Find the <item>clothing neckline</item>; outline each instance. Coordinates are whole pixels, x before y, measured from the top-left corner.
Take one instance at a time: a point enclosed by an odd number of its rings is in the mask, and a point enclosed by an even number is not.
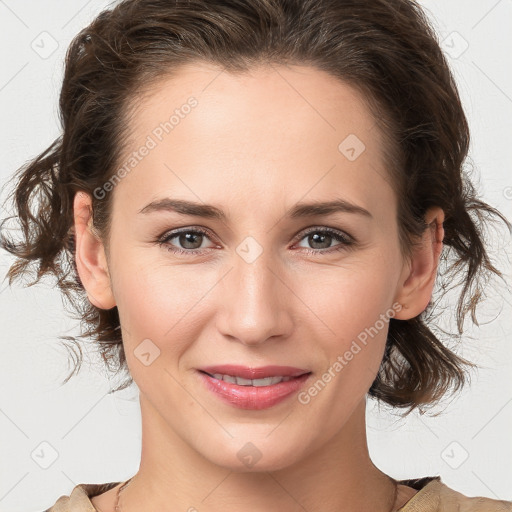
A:
[[[417,479],[399,480],[397,483],[406,485],[419,491],[411,497],[404,505],[397,510],[397,512],[407,512],[413,506],[415,511],[416,509],[415,505],[428,500],[439,486],[443,485],[441,481],[441,477],[439,475],[435,476],[430,476]]]
[[[442,483],[440,476],[428,476],[420,478],[400,480],[396,480],[398,484],[410,487],[418,491],[396,512],[407,512],[407,508],[412,504],[415,504],[425,496],[430,493],[431,489]],[[81,489],[84,493],[89,501],[91,507],[90,512],[99,512],[94,506],[91,501],[92,498],[101,494],[119,485],[119,484],[124,485],[128,480],[125,481],[111,482],[100,484],[79,484],[73,489],[72,494],[76,491],[79,492],[77,488]]]

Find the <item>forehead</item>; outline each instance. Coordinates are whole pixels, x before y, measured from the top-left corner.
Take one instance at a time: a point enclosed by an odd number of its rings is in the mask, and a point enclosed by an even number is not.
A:
[[[382,193],[388,193],[386,200],[393,200],[388,178],[383,166],[382,137],[366,105],[364,96],[356,89],[321,70],[307,66],[259,66],[242,73],[232,73],[210,64],[197,63],[183,66],[173,74],[152,85],[137,100],[133,115],[129,120],[130,136],[122,164],[127,162],[131,154],[147,146],[121,185],[141,197],[155,199],[156,190],[211,203],[218,197],[244,200],[245,196],[258,197],[260,206],[265,195],[269,202],[283,199],[293,204],[306,195],[311,199],[345,190],[355,198],[367,203],[382,197]]]
[[[239,137],[257,136],[261,141],[266,134],[260,130],[263,124],[269,129],[286,125],[287,130],[280,133],[280,138],[298,142],[296,136],[317,134],[328,141],[343,139],[347,131],[364,139],[367,132],[373,132],[375,121],[367,109],[364,96],[359,90],[321,70],[310,66],[261,65],[242,72],[231,73],[212,64],[195,63],[181,66],[170,76],[165,77],[148,87],[138,98],[138,105],[130,124],[133,129],[146,133],[155,128],[154,122],[160,119],[169,120],[173,113],[180,114],[188,100],[193,97],[198,103],[187,125],[194,123],[194,118],[200,119],[193,127],[198,136],[220,129],[227,134],[229,128]],[[245,128],[243,133],[237,132],[241,125]],[[372,138],[377,137],[378,133],[372,133]],[[173,128],[177,128],[175,119]]]

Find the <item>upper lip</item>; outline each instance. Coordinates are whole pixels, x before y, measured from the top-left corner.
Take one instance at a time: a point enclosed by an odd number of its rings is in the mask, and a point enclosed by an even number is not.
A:
[[[288,376],[295,377],[311,372],[307,370],[289,366],[281,366],[273,365],[253,368],[244,366],[229,364],[210,366],[199,368],[199,370],[211,375],[216,374],[220,374],[249,379],[256,379],[279,376]]]

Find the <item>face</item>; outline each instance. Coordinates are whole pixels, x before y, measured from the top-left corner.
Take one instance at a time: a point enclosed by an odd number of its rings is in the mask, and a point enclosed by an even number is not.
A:
[[[240,450],[255,447],[263,455],[257,470],[288,466],[337,437],[362,401],[375,377],[383,355],[389,320],[398,309],[396,303],[405,268],[399,246],[396,197],[384,166],[381,135],[357,90],[312,67],[263,67],[235,76],[212,66],[196,64],[159,83],[144,97],[130,123],[132,132],[123,163],[128,164],[113,188],[112,224],[108,262],[111,290],[120,315],[127,364],[145,402],[149,404],[163,427],[213,463],[240,470]],[[297,384],[277,384],[288,395],[278,401],[276,387],[265,398],[254,399],[258,387],[239,393],[228,385],[227,399],[209,388],[211,381],[199,369],[226,364],[255,368],[276,365],[296,368],[309,374]],[[324,212],[301,205],[337,201],[339,208]],[[194,202],[205,211],[175,209],[169,201]]]

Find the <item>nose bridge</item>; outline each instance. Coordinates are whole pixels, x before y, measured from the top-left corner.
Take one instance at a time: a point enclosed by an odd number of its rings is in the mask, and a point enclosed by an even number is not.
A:
[[[282,335],[287,327],[283,323],[287,315],[283,305],[289,302],[284,300],[283,293],[286,289],[279,277],[279,261],[274,261],[272,249],[265,248],[254,237],[248,237],[239,244],[233,257],[233,263],[234,267],[227,277],[223,289],[224,319],[222,323],[224,334],[234,337],[246,344],[258,344],[273,336]]]

